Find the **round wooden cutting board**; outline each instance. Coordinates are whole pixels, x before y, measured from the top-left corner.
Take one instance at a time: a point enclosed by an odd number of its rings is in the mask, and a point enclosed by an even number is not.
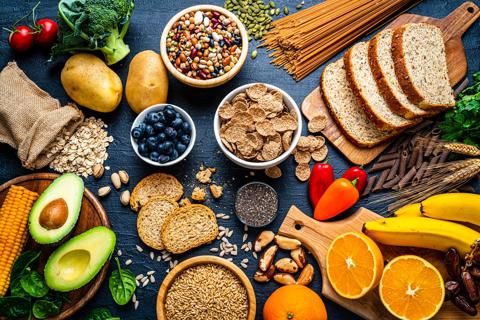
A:
[[[100,203],[89,189],[85,189],[82,203],[81,212],[77,223],[71,234],[61,242],[64,242],[72,237],[92,228],[98,226],[102,226],[111,227],[105,211]],[[68,319],[85,305],[88,301],[92,299],[105,279],[108,269],[109,259],[99,273],[92,281],[85,286],[72,292],[68,293],[69,302],[65,303],[60,314],[47,319],[56,320]],[[15,178],[7,182],[0,186],[0,205],[2,204],[11,185],[21,186],[41,194],[50,184],[53,180],[59,176],[58,174],[48,173],[36,173]],[[30,237],[24,250],[42,250],[40,258],[39,270],[43,275],[43,269],[46,262],[51,253],[59,246],[55,245],[49,246],[40,245],[34,242]]]

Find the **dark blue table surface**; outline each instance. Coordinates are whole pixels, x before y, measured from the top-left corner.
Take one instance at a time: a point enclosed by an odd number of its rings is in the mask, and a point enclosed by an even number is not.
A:
[[[287,91],[299,105],[307,94],[317,87],[321,68],[300,82],[296,82],[283,71],[270,66],[265,50],[260,49],[256,60],[248,59],[243,69],[232,81],[220,87],[211,89],[196,89],[188,87],[170,77],[169,102],[182,107],[190,113],[197,126],[197,143],[186,161],[165,170],[177,176],[185,185],[186,195],[190,195],[195,184],[195,174],[201,164],[218,168],[213,180],[225,186],[224,196],[218,201],[206,202],[218,213],[232,214],[232,220],[219,220],[220,225],[235,229],[232,243],[242,244],[243,226],[233,216],[233,198],[236,190],[245,183],[254,180],[264,181],[272,185],[278,192],[280,200],[280,211],[276,220],[269,228],[277,230],[290,206],[294,204],[307,213],[312,212],[307,197],[307,184],[299,182],[294,175],[294,161],[290,158],[281,165],[283,176],[277,180],[268,179],[261,171],[250,176],[250,171],[234,165],[221,152],[215,140],[213,130],[213,116],[218,104],[228,92],[241,85],[252,82],[264,82],[273,84]],[[136,231],[136,215],[127,208],[121,206],[118,192],[114,191],[102,201],[118,239],[117,248],[123,251],[122,261],[128,258],[134,260],[130,268],[137,274],[156,270],[156,283],[145,288],[138,288],[137,295],[140,305],[136,312],[131,303],[123,307],[116,306],[109,293],[107,283],[103,284],[97,295],[74,319],[82,319],[87,312],[96,306],[107,306],[113,314],[125,319],[155,319],[155,306],[158,289],[169,263],[149,260],[149,248],[141,244]],[[171,1],[137,0],[130,28],[125,40],[130,46],[132,52],[126,59],[113,67],[125,83],[129,62],[135,53],[148,49],[158,51],[160,35],[166,23],[177,11],[202,2],[194,0]],[[136,157],[130,145],[129,129],[135,116],[124,99],[118,109],[110,114],[98,114],[82,108],[86,115],[101,117],[109,125],[108,130],[115,140],[108,150],[110,156],[104,165],[111,166],[111,172],[125,169],[131,176],[129,190],[143,177],[159,170],[146,164]],[[47,64],[48,53],[35,51],[25,56],[15,56],[8,47],[6,32],[2,32],[0,39],[0,67],[5,66],[8,61],[16,60],[29,77],[50,94],[64,103],[69,101],[59,81],[59,76],[64,60],[59,60],[52,64]],[[5,145],[0,145],[0,184],[18,176],[31,173],[20,165],[14,150]],[[33,7],[36,1],[14,1],[0,0],[0,27],[7,27]],[[425,0],[409,12],[440,18],[446,15],[464,1],[458,0]],[[468,31],[463,38],[469,66],[469,76],[480,67],[479,51],[480,27],[477,21]],[[274,282],[266,285],[254,283],[257,301],[257,319],[262,319],[261,312],[264,303],[270,293],[278,287]],[[329,319],[360,319],[356,315],[325,299]],[[351,165],[329,144],[329,161],[334,166],[337,177]],[[56,17],[56,1],[44,0],[38,10],[38,17]],[[85,181],[88,188],[95,191],[101,186],[109,184],[109,173],[97,182],[91,177]],[[210,244],[177,257],[180,262],[191,257],[209,253]],[[250,258],[250,266],[246,272],[250,278],[256,270],[251,255],[241,254],[233,260],[238,264],[244,257]],[[317,269],[312,288],[317,292],[321,291],[321,278],[315,262],[309,257]],[[357,206],[364,206],[381,213],[383,208],[378,205],[369,205],[368,200],[362,199]],[[292,13],[298,1],[276,0],[277,5],[288,5]],[[140,254],[135,248],[138,243],[146,249]],[[250,230],[249,241],[253,241],[257,231]],[[206,2],[220,6],[224,2],[211,0]],[[305,7],[320,1],[305,0]],[[257,44],[251,41],[251,48]]]

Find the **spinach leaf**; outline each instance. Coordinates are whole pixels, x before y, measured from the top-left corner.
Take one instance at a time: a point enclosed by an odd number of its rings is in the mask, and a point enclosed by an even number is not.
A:
[[[58,305],[53,302],[46,300],[37,300],[34,304],[32,310],[34,316],[38,319],[45,319],[51,316],[56,315],[60,312],[61,308],[62,307]]]
[[[115,258],[117,265],[118,269],[113,271],[109,279],[109,288],[112,296],[115,302],[119,305],[124,305],[128,303],[131,299],[136,289],[135,275],[129,270],[121,268],[120,263],[117,257]]]
[[[84,320],[120,320],[120,317],[114,317],[111,313],[107,308],[99,307],[101,308],[96,308],[91,311]]]
[[[24,276],[20,279],[20,283],[23,290],[27,292],[31,296],[37,298],[41,298],[48,294],[49,290],[46,284],[44,278],[40,274],[40,273],[34,270]]]
[[[22,277],[30,271],[28,270],[36,269],[38,260],[40,256],[41,252],[39,251],[25,251],[17,258],[12,268],[11,275],[12,280]]]
[[[17,278],[10,281],[10,295],[16,297],[21,297],[30,298],[30,295],[22,288],[20,280],[21,280],[21,278]]]
[[[0,315],[4,316],[10,319],[29,317],[30,315],[31,304],[30,299],[22,297],[15,297],[9,296],[11,297],[6,297],[0,298]]]

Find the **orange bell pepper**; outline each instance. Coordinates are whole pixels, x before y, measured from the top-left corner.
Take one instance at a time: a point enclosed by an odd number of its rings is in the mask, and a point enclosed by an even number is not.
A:
[[[359,192],[355,186],[357,179],[351,181],[345,178],[339,178],[332,183],[327,189],[319,201],[315,208],[314,215],[314,219],[321,221],[332,218],[352,207],[359,199]]]

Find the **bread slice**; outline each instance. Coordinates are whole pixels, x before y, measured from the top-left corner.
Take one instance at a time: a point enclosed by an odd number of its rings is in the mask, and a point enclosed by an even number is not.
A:
[[[410,102],[401,87],[396,76],[395,71],[394,62],[392,54],[392,42],[394,29],[386,29],[375,36],[369,43],[369,54],[368,52],[370,66],[380,92],[391,110],[398,115],[408,119],[417,119],[422,117],[426,117],[433,114],[420,108],[416,105]]]
[[[176,201],[180,199],[184,192],[183,186],[174,176],[163,173],[156,173],[148,176],[141,180],[135,187],[131,194],[130,203],[132,210],[137,211],[149,201],[149,199],[155,196],[163,196]]]
[[[344,56],[344,61],[347,74],[347,79],[358,102],[363,108],[378,129],[384,131],[402,130],[415,124],[417,122],[406,119],[392,112],[380,92],[372,72],[368,59],[368,42],[360,42],[349,49]]]
[[[343,58],[326,66],[321,77],[320,84],[322,97],[333,118],[344,135],[354,144],[361,147],[371,148],[388,140],[395,135],[389,132],[384,132],[377,129],[369,119],[363,109],[359,106],[353,93],[347,81]]]
[[[216,217],[213,211],[206,206],[199,204],[193,204],[187,206],[178,208],[166,218],[161,231],[161,238],[166,250],[174,254],[179,254],[212,241],[218,236],[218,227]]]
[[[174,201],[163,196],[157,196],[151,198],[140,210],[137,219],[137,231],[140,238],[145,244],[154,249],[163,251],[164,247],[161,237],[161,231],[165,220],[169,214],[170,214],[180,206]]]
[[[442,32],[439,28],[433,25],[424,23],[411,23],[402,26],[394,31],[392,46],[392,51],[395,64],[395,71],[400,84],[403,90],[411,102],[416,104],[421,108],[427,110],[435,110],[440,111],[454,107],[455,101],[452,88],[449,81],[445,47]]]

